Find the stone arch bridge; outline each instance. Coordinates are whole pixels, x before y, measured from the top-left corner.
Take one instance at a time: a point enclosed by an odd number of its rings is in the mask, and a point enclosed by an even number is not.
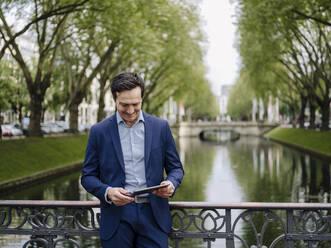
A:
[[[178,135],[181,137],[199,137],[202,132],[219,130],[223,131],[233,131],[238,133],[241,135],[246,135],[261,136],[265,133],[278,126],[280,124],[274,123],[270,123],[248,122],[182,122],[177,126],[178,130]]]

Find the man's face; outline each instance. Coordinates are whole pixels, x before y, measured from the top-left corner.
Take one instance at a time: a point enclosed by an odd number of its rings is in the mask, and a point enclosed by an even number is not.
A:
[[[133,89],[120,92],[117,92],[116,104],[117,110],[122,118],[128,126],[132,126],[137,120],[139,117],[140,111],[142,106],[141,87],[137,87]]]

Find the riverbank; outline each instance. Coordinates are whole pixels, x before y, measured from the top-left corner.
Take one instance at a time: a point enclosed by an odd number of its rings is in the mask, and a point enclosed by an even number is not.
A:
[[[6,189],[16,187],[19,185],[29,184],[34,181],[38,181],[52,177],[59,174],[63,174],[78,168],[81,166],[84,156],[88,135],[86,134],[79,134],[75,135],[41,138],[29,138],[13,140],[4,140],[0,142],[0,191]]]
[[[86,146],[88,134],[79,134],[73,135],[38,138],[30,138],[15,140],[5,140],[0,142],[0,192],[5,190],[16,189],[25,185],[38,183],[53,177],[59,176],[81,168]],[[316,131],[288,128],[284,128],[278,127],[266,134],[265,137],[280,143],[291,146],[309,153],[312,153],[326,158],[331,159],[331,132],[323,133]]]
[[[326,158],[331,159],[331,132],[322,132],[311,130],[292,128],[288,128],[278,127],[265,134],[265,137],[285,145],[287,145],[306,152],[310,153]]]

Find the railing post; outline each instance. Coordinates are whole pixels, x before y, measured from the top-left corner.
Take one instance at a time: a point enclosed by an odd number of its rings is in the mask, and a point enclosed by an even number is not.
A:
[[[287,226],[285,236],[285,240],[286,240],[285,244],[286,248],[294,248],[294,242],[293,238],[294,228],[294,220],[293,209],[288,209],[286,210],[287,218]]]
[[[231,220],[231,209],[225,209],[226,226],[226,248],[234,248],[234,236],[231,229],[232,229]]]

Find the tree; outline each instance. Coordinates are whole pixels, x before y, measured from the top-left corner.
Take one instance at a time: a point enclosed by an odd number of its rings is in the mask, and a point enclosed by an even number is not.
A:
[[[44,12],[42,14],[34,16],[28,23],[24,23],[22,28],[18,31],[12,34],[12,36],[7,40],[3,40],[3,43],[0,52],[0,60],[2,59],[5,54],[6,49],[14,42],[15,42],[15,39],[22,35],[29,30],[31,26],[45,19],[49,18],[53,16],[64,15],[64,14],[72,12],[72,8],[75,3],[74,4],[62,5],[57,6],[57,7]],[[23,1],[15,1],[5,0],[0,3],[0,18],[4,23],[6,22],[6,18],[4,13],[9,11],[9,13],[10,13],[16,9],[20,4],[25,4],[25,2]],[[81,5],[90,0],[87,0],[80,3],[76,2]]]
[[[247,76],[246,78],[245,73],[241,73],[239,78],[235,84],[231,87],[227,106],[227,111],[231,118],[235,120],[249,120],[251,119],[252,107],[252,102],[255,96],[254,92],[246,82]]]
[[[2,59],[0,62],[0,113],[7,110],[11,109],[15,113],[19,113],[19,119],[21,122],[23,115],[23,108],[27,108],[28,104],[28,94],[27,90],[26,85],[22,83],[24,79],[22,74],[14,61]]]
[[[29,134],[32,136],[42,136],[40,124],[42,109],[42,104],[47,90],[51,84],[51,80],[55,65],[56,58],[63,31],[64,24],[70,13],[80,10],[81,8],[88,0],[73,0],[71,1],[16,1],[11,4],[11,0],[7,2],[6,9],[1,8],[0,13],[2,24],[0,28],[1,37],[7,46],[12,56],[17,62],[23,73],[26,82],[30,97],[30,117]],[[18,15],[25,16],[24,20],[32,25],[25,26],[33,43],[36,44],[37,56],[35,68],[29,61],[31,58],[24,54],[21,47],[16,40],[14,36],[21,32],[16,32],[14,27],[9,23],[10,15],[15,9]],[[54,14],[49,15],[50,12]]]
[[[135,7],[135,1],[127,1],[123,2],[115,1],[102,1],[98,3],[93,1],[103,11],[87,11],[73,17],[68,32],[74,35],[69,36],[62,45],[62,57],[66,67],[68,87],[68,107],[70,114],[70,130],[76,133],[78,124],[78,107],[85,97],[93,81],[99,79],[99,85],[100,89],[99,94],[99,121],[102,117],[104,96],[106,89],[106,83],[110,76],[119,69],[128,64],[129,56],[136,49],[139,44],[135,44],[138,39],[135,35],[142,30],[137,28],[137,15]]]
[[[100,73],[99,80],[100,91],[99,98],[99,112],[98,116],[102,116],[104,107],[103,102],[104,92],[109,89],[109,83],[106,88],[106,81],[114,75],[120,70],[133,70],[141,73],[144,77],[146,84],[144,102],[143,107],[145,111],[155,114],[159,114],[162,109],[165,102],[172,96],[179,100],[179,96],[184,96],[183,92],[190,94],[189,86],[192,82],[191,77],[186,76],[194,74],[199,77],[196,72],[205,72],[200,70],[196,71],[196,67],[202,63],[202,54],[200,44],[202,40],[202,36],[199,30],[199,19],[195,9],[191,5],[184,2],[180,4],[168,1],[159,1],[156,3],[142,0],[134,3],[138,3],[132,7],[133,11],[128,18],[130,25],[126,31],[125,35],[121,35],[122,39],[120,44],[112,54],[111,59],[104,67]]]
[[[240,42],[240,51],[242,56],[245,69],[249,72],[250,78],[249,82],[261,82],[269,88],[274,88],[273,92],[280,96],[284,96],[279,91],[286,89],[284,95],[290,95],[292,99],[301,100],[299,120],[302,127],[304,119],[304,109],[309,98],[310,106],[314,107],[318,103],[322,113],[323,125],[322,130],[328,130],[329,107],[330,101],[329,97],[330,83],[330,59],[328,55],[330,52],[330,35],[329,37],[330,27],[322,22],[322,18],[330,16],[329,9],[330,5],[324,1],[292,1],[290,2],[281,0],[275,1],[259,1],[251,0],[249,1],[239,1],[241,5],[239,27],[241,37]],[[304,18],[297,13],[307,13],[307,10],[316,13],[315,17],[319,15],[319,21],[315,18]],[[270,85],[278,82],[274,80],[282,81],[282,83],[274,86]],[[253,84],[254,89],[260,88]],[[279,98],[283,101],[284,97]]]
[[[13,72],[12,68],[8,67],[7,63],[0,63],[0,113],[10,109],[10,102],[13,95],[15,91],[14,89],[15,89],[13,78]]]
[[[161,8],[152,8],[148,16],[156,16],[160,18],[155,21],[150,21],[151,29],[155,30],[157,39],[159,37],[162,39],[156,40],[155,44],[159,44],[159,46],[150,51],[150,55],[151,61],[146,62],[144,73],[146,82],[146,87],[144,103],[144,109],[149,112],[156,113],[162,109],[164,103],[168,100],[170,96],[177,95],[183,95],[192,93],[190,85],[193,84],[190,75],[194,75],[200,79],[205,71],[198,69],[202,62],[202,52],[201,45],[204,41],[201,32],[199,24],[199,18],[196,8],[191,4],[183,1],[182,3],[176,5],[171,2]],[[156,48],[158,53],[153,52]]]

